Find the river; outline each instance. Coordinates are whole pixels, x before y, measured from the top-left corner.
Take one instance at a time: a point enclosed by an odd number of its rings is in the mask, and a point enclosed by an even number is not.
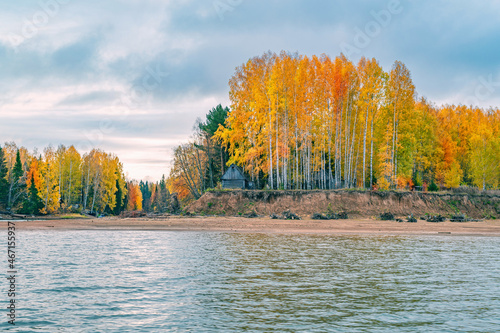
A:
[[[0,330],[16,332],[307,332],[492,332],[500,330],[500,237],[426,236],[349,236],[150,231],[29,231],[17,230],[16,326],[7,323],[7,292],[2,292],[0,299],[4,313]],[[5,240],[2,270],[8,272]],[[2,290],[8,290],[8,282],[3,278]],[[0,235],[6,240],[7,234],[3,230]]]

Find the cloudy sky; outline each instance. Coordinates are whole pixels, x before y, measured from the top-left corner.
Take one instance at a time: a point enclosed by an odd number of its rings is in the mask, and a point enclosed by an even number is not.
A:
[[[355,0],[351,1],[301,0],[106,0],[25,0],[21,1],[3,1],[0,5],[0,142],[13,141],[32,150],[50,145],[75,145],[82,153],[96,147],[115,153],[120,157],[130,178],[155,180],[168,173],[174,146],[189,139],[196,119],[218,104],[228,105],[228,82],[236,66],[269,50],[276,52],[283,50],[309,55],[325,53],[333,57],[343,52],[354,62],[362,56],[375,57],[387,71],[396,59],[404,62],[410,70],[418,92],[437,104],[454,103],[473,104],[485,107],[500,105],[500,1],[427,0]]]

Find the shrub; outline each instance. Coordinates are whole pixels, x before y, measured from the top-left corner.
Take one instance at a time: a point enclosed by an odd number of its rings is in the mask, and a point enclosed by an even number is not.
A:
[[[380,215],[380,219],[384,221],[389,220],[394,220],[394,215],[392,213],[388,212],[385,212]]]
[[[430,185],[429,184],[428,191],[432,192],[436,192],[440,189],[439,188],[435,182],[434,183],[434,179]]]

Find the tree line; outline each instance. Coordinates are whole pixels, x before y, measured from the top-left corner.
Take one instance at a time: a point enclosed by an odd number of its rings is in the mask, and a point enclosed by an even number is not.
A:
[[[229,154],[228,162],[242,166],[256,184],[274,189],[297,189],[378,188],[382,189],[426,186],[454,188],[464,184],[484,189],[497,189],[500,182],[500,112],[498,108],[483,109],[461,105],[448,105],[437,107],[425,99],[417,97],[410,72],[403,63],[396,61],[389,72],[385,72],[376,60],[362,58],[356,65],[343,55],[333,59],[326,55],[310,57],[283,52],[278,55],[269,52],[251,59],[237,68],[229,83],[231,108],[224,123],[214,134],[211,140],[220,142]]]
[[[186,202],[197,199],[209,188],[221,187],[220,180],[227,166],[234,163],[242,167],[258,188],[281,189],[318,189],[363,188],[387,189],[419,187],[425,189],[453,188],[464,185],[485,189],[498,189],[500,184],[500,110],[496,108],[483,109],[465,105],[446,105],[438,107],[422,97],[418,97],[408,69],[403,63],[396,61],[389,72],[385,72],[376,59],[361,58],[356,65],[343,55],[333,59],[325,55],[310,57],[283,52],[279,55],[269,52],[251,59],[238,67],[229,82],[231,109],[218,105],[207,114],[205,121],[197,120],[191,140],[176,147],[170,175],[167,181],[170,190],[179,194],[179,198]]]
[[[34,152],[30,154],[26,148],[17,146],[14,142],[7,142],[0,149],[0,210],[28,214],[53,214],[63,212],[82,212],[98,216],[104,214],[117,215],[126,210],[144,210],[148,212],[165,212],[169,210],[171,197],[165,178],[156,183],[144,183],[131,180],[127,181],[124,174],[122,164],[117,156],[98,149],[93,149],[89,152],[81,155],[74,146],[67,147],[61,144],[57,149],[50,147],[45,148],[42,153]]]
[[[122,164],[116,156],[96,149],[82,155],[72,146],[47,147],[41,155],[36,151],[32,154],[13,143],[7,143],[0,150],[0,208],[18,212],[51,214],[62,211],[77,210],[95,214],[119,214],[124,210],[143,210],[147,212],[172,212],[180,210],[177,198],[184,203],[197,199],[209,188],[221,188],[221,178],[229,164],[234,163],[242,167],[257,187],[270,189],[409,188],[415,186],[432,189],[457,187],[461,185],[474,186],[483,189],[498,189],[500,184],[500,110],[496,108],[483,109],[465,105],[446,105],[438,107],[416,93],[409,69],[397,60],[389,72],[385,72],[376,59],[362,58],[356,65],[343,55],[333,59],[326,55],[309,57],[297,54],[269,52],[249,60],[238,67],[229,82],[231,108],[219,105],[208,112],[205,119],[197,120],[191,140],[176,147],[169,177],[156,182],[126,181]]]

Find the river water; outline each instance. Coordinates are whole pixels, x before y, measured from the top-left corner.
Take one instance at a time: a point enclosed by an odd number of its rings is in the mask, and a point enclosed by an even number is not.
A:
[[[18,231],[17,265],[16,326],[7,323],[7,280],[2,278],[0,299],[4,313],[0,325],[1,331],[24,332],[333,332],[500,332],[500,238],[487,237],[423,236],[351,236],[139,231]],[[5,240],[2,270],[7,273],[6,232],[0,234]]]

